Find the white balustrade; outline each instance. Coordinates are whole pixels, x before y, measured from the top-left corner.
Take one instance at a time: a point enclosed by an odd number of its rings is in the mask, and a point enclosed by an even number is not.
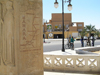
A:
[[[51,71],[57,71],[68,72],[66,71],[71,72],[99,72],[100,70],[100,56],[96,56],[95,54],[95,56],[81,55],[45,55],[44,53],[44,70]]]

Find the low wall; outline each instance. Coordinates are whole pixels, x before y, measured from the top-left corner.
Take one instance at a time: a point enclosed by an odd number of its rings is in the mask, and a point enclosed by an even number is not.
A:
[[[92,52],[99,51],[100,51],[100,47],[88,47],[90,48],[84,47],[86,48],[78,49],[77,48],[76,53],[79,54],[91,54],[100,55],[100,54],[94,53]]]
[[[80,49],[82,50],[91,52],[98,51],[100,50],[100,47],[91,47],[87,48]]]
[[[100,71],[100,56],[95,55],[91,56],[85,55],[44,55],[44,70],[47,71],[53,71],[68,72],[78,72],[93,73],[99,73]]]

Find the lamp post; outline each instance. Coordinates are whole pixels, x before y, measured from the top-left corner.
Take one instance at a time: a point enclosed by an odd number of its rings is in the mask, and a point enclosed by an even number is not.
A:
[[[64,46],[64,0],[62,0],[62,22],[63,28],[63,32],[62,45],[62,52],[65,52]],[[68,10],[71,11],[72,9],[71,0],[69,0],[66,2],[69,2],[68,6]],[[55,0],[54,7],[57,8],[58,7],[58,3],[57,0]],[[65,2],[67,1],[65,0]]]

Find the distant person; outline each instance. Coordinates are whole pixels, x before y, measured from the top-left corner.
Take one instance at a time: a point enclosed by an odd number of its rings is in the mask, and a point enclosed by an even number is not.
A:
[[[90,38],[88,36],[87,42],[87,46],[91,46]]]
[[[71,46],[74,51],[74,41],[75,41],[72,35],[71,41],[69,42],[71,42]]]
[[[82,36],[81,39],[81,47],[84,47],[84,40]]]
[[[71,46],[71,37],[69,37],[69,49]]]
[[[58,35],[57,38],[58,40]]]
[[[95,42],[94,36],[92,36],[92,46],[94,46],[94,40]]]

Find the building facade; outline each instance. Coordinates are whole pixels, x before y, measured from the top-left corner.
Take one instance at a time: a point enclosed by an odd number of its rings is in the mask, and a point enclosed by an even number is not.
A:
[[[60,13],[54,13],[52,14],[52,18],[48,23],[44,23],[43,27],[43,31],[45,36],[45,38],[49,39],[50,38],[56,38],[54,39],[58,38],[62,38],[63,33],[62,35],[63,28],[62,21],[62,14]],[[79,33],[83,30],[84,26],[84,22],[72,22],[72,14],[70,13],[65,13],[64,16],[64,38],[67,38],[72,36],[75,37],[79,36]]]

